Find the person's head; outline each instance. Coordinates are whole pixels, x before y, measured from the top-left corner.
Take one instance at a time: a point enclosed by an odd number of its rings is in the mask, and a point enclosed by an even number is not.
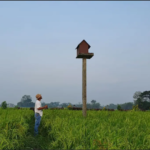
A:
[[[42,98],[41,94],[37,94],[36,97],[37,100],[41,101]]]

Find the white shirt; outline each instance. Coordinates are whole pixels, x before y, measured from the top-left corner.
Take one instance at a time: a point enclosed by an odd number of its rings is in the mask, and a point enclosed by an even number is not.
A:
[[[38,110],[39,107],[41,107],[41,102],[38,100],[36,100],[35,104],[35,108],[34,109],[35,113],[39,113],[42,118],[43,112],[42,110]]]

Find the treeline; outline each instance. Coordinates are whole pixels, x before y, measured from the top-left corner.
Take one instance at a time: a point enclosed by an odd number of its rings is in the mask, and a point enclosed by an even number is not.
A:
[[[117,109],[118,103],[117,105],[113,104],[110,104],[105,106],[101,106],[100,103],[96,102],[96,100],[92,100],[91,103],[87,103],[87,108],[90,109],[101,109],[105,107],[107,109]],[[63,107],[64,108],[68,106],[69,105],[76,107],[82,108],[82,104],[76,104],[68,103],[64,103],[60,104],[60,102],[52,102],[48,103],[42,102],[42,104],[41,102],[42,106],[48,105],[48,108],[52,108],[61,107],[59,108]],[[32,100],[31,96],[27,95],[24,95],[21,100],[22,101],[18,102],[16,106],[21,107],[34,107],[35,105],[34,101],[33,103]],[[128,103],[120,104],[121,108],[124,109],[132,109],[133,103],[129,102]]]
[[[117,109],[117,106],[120,105],[122,109],[132,109],[133,103],[131,102],[126,103],[122,104],[110,104],[105,106],[101,106],[101,104],[97,102],[95,101],[97,100],[92,100],[91,103],[87,103],[87,108],[90,109],[102,109],[104,107],[108,109]],[[76,104],[68,103],[64,103],[60,104],[60,102],[52,102],[48,103],[42,102],[42,104],[41,102],[42,106],[48,105],[48,108],[65,107],[64,108],[68,106],[69,105],[76,107],[78,107],[82,108],[82,104]],[[34,107],[35,103],[31,101],[33,100],[32,99],[31,96],[27,95],[24,95],[21,100],[21,101],[17,103],[17,106],[20,107]]]
[[[114,103],[107,105],[103,106],[102,107],[100,103],[96,102],[96,100],[92,100],[91,103],[87,103],[87,108],[90,109],[101,109],[105,107],[107,109],[117,109],[118,105],[122,109],[128,110],[133,108],[133,106],[138,105],[139,108],[143,110],[149,110],[150,108],[150,91],[146,91],[142,92],[138,91],[139,92],[135,92],[135,94],[133,96],[134,100],[133,102],[129,102],[121,104],[112,104]],[[21,99],[21,101],[17,103],[17,106],[20,107],[34,107],[36,103],[32,102],[32,99],[30,95],[24,95]],[[78,107],[82,108],[82,104],[63,103],[61,105],[60,102],[52,102],[48,103],[42,102],[42,106],[48,105],[48,108],[65,107],[64,108],[68,106],[69,105],[76,107]]]

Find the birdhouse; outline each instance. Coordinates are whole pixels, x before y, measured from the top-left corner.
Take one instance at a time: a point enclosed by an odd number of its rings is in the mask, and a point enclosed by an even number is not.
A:
[[[79,44],[78,45],[76,48],[77,50],[77,57],[75,58],[84,58],[89,59],[93,57],[95,55],[93,53],[89,53],[88,51],[91,46],[84,40]]]

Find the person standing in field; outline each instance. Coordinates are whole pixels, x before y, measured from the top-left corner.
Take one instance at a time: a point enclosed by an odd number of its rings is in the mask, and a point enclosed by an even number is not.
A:
[[[37,94],[36,97],[37,101],[36,99],[34,111],[35,113],[35,121],[34,132],[34,136],[38,135],[38,128],[40,124],[41,118],[43,114],[43,111],[41,110],[46,109],[49,107],[46,105],[43,107],[41,107],[41,101],[42,97],[41,94]]]

